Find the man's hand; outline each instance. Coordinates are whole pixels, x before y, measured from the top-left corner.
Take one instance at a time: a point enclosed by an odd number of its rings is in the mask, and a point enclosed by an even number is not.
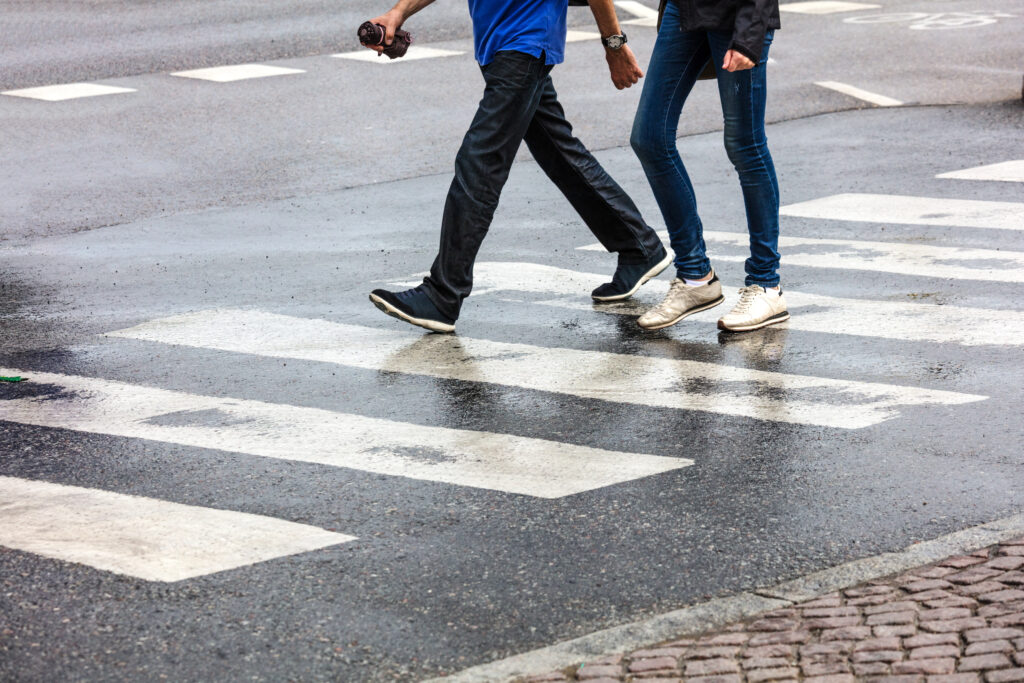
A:
[[[369,21],[385,27],[385,45],[391,45],[393,41],[395,33],[402,25],[406,17],[402,11],[397,6],[384,14]],[[365,46],[379,53],[383,52],[385,46],[373,45]]]
[[[619,50],[606,49],[606,57],[609,67],[612,81],[616,88],[620,90],[628,88],[639,81],[644,75],[632,51],[628,45],[623,45]]]
[[[730,49],[726,52],[722,66],[726,71],[732,72],[750,69],[755,66],[754,62],[738,51]]]

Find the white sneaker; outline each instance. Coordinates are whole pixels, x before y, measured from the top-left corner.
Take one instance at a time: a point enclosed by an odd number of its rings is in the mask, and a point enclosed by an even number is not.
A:
[[[781,290],[770,290],[757,285],[752,285],[739,289],[740,299],[731,311],[718,320],[718,329],[737,332],[753,330],[788,320],[790,316]]]
[[[675,278],[670,285],[669,291],[663,301],[643,314],[637,321],[640,327],[650,330],[661,329],[675,324],[691,314],[711,308],[724,302],[720,281],[712,271],[712,278],[704,285],[690,287],[680,278]]]

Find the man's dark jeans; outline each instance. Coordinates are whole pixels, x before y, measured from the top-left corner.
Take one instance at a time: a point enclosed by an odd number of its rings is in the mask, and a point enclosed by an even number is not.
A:
[[[471,293],[473,264],[488,229],[521,141],[525,140],[534,159],[566,197],[604,247],[618,254],[622,263],[638,263],[648,260],[661,248],[659,237],[644,221],[632,200],[575,137],[560,105],[545,60],[515,51],[502,51],[482,70],[486,85],[480,105],[455,160],[455,172],[444,210],[439,253],[423,286],[427,294],[442,313],[457,320],[462,302]]]

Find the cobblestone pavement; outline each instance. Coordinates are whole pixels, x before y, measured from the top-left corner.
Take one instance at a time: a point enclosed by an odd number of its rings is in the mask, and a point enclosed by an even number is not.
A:
[[[681,639],[625,654],[602,658],[564,671],[521,679],[528,682],[561,681],[667,683],[674,680],[701,683],[754,683],[792,681],[839,683],[858,680],[909,683],[1003,683],[1024,681],[1024,536],[968,555],[956,556],[897,576],[878,580],[760,615],[756,619],[697,637]]]

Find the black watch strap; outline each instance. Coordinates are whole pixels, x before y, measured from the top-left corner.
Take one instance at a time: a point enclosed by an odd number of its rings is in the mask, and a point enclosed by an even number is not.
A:
[[[609,49],[616,50],[621,49],[621,47],[627,43],[627,37],[625,33],[618,34],[614,34],[601,39],[605,47]]]

